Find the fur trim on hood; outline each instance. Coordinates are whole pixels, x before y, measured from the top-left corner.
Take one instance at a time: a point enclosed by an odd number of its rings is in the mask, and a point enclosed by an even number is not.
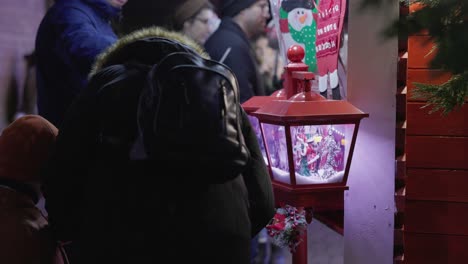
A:
[[[157,46],[151,47],[151,52],[145,52],[137,42],[146,42],[145,46],[151,45],[151,42],[155,42],[156,39],[165,40],[174,43],[173,46],[178,45],[181,50],[179,51],[188,50],[196,53],[204,58],[209,59],[209,56],[202,47],[193,40],[183,34],[173,31],[169,31],[160,27],[151,27],[135,31],[122,37],[115,43],[98,56],[89,75],[89,79],[100,70],[108,66],[120,63],[124,63],[130,59],[134,61],[140,61],[146,64],[153,64],[158,62],[157,58],[161,58],[170,53],[164,54],[160,54],[157,52],[166,52],[163,50],[157,49]]]

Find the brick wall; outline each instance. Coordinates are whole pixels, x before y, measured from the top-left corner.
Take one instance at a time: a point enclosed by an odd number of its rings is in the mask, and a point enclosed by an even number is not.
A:
[[[11,110],[7,109],[12,106],[8,102],[12,97],[14,89],[23,86],[26,69],[24,55],[32,52],[34,47],[34,41],[37,28],[46,10],[46,0],[2,0],[0,11],[0,131],[8,124],[8,116]]]

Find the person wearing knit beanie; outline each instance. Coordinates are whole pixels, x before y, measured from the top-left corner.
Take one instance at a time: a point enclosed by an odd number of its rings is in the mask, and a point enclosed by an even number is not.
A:
[[[41,167],[49,155],[55,142],[55,139],[58,133],[58,129],[49,121],[38,115],[25,115],[11,123],[0,135],[0,179],[7,179],[20,182],[40,182],[40,171]]]
[[[177,8],[173,17],[172,25],[174,29],[190,37],[202,46],[206,40],[216,29],[219,23],[219,19],[214,11],[214,7],[209,0],[187,0],[178,7]]]
[[[32,263],[47,264],[63,264],[64,256],[58,248],[47,228],[48,222],[44,214],[36,205],[40,196],[39,185],[42,180],[40,171],[42,166],[46,161],[54,146],[58,132],[57,128],[45,119],[37,115],[25,115],[11,123],[0,135],[0,260],[5,261],[10,264],[28,264]]]
[[[268,0],[221,0],[219,4],[221,17],[221,23],[218,28],[208,39],[205,43],[205,49],[213,59],[221,61],[233,70],[239,82],[240,98],[241,103],[245,102],[253,96],[259,96],[266,95],[265,87],[258,71],[258,67],[251,46],[251,42],[255,36],[265,33],[267,20],[270,19],[269,4]]]
[[[249,7],[254,4],[258,0],[224,0],[226,1],[222,1],[221,8],[221,16],[224,17],[232,17],[236,16],[239,12]]]

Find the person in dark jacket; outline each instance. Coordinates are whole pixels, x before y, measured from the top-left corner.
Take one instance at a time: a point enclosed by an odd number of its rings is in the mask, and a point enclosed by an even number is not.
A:
[[[132,160],[138,148],[139,137],[138,106],[141,100],[155,100],[142,93],[150,68],[158,63],[167,55],[174,52],[184,52],[204,58],[209,58],[203,49],[194,41],[176,32],[171,32],[161,28],[150,27],[136,31],[125,36],[99,57],[93,68],[88,86],[70,108],[58,137],[56,150],[48,170],[48,179],[45,185],[46,204],[52,229],[60,240],[71,240],[78,245],[80,251],[78,263],[156,263],[163,259],[170,263],[206,263],[245,264],[250,263],[250,241],[273,217],[275,210],[271,181],[254,132],[245,113],[241,111],[241,129],[250,155],[244,171],[230,180],[214,183],[206,182],[204,173],[211,168],[189,167],[184,164],[166,164],[154,159]],[[152,26],[141,22],[146,17],[132,16],[124,11],[127,6],[133,10],[145,10],[150,16],[151,1],[130,1],[123,9],[124,28],[135,28]]]
[[[265,32],[267,21],[270,17],[269,5],[267,0],[221,0],[219,4],[221,13],[221,23],[217,29],[207,40],[204,45],[206,50],[213,59],[220,61],[230,67],[235,74],[239,83],[240,95],[240,99],[242,103],[255,96],[267,95],[265,84],[258,65],[254,49],[251,44],[257,36]],[[257,263],[258,249],[258,237],[252,238],[252,250],[251,255],[252,263]],[[265,234],[265,229],[261,231]]]
[[[53,6],[48,10],[39,27],[36,37],[35,50],[37,58],[37,97],[38,113],[58,127],[61,123],[65,112],[75,97],[86,84],[88,74],[97,55],[117,40],[116,36],[109,22],[119,16],[120,10],[127,0],[56,0]]]
[[[267,0],[225,0],[221,2],[221,23],[218,28],[208,39],[205,43],[205,48],[208,53],[213,59],[221,61],[233,70],[239,82],[241,102],[242,103],[249,99],[253,96],[266,95],[265,89],[256,61],[254,51],[251,46],[251,40],[257,35],[265,31],[266,21],[270,18],[269,5]]]

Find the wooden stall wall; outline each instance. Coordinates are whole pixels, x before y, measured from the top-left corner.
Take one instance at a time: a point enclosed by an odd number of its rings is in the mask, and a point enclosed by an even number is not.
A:
[[[450,74],[439,70],[430,68],[430,61],[432,56],[428,54],[434,45],[424,31],[408,38],[407,92],[406,115],[406,185],[404,231],[404,264],[438,264],[445,263],[449,264],[468,263],[468,105],[466,104],[460,109],[452,112],[445,117],[439,112],[429,114],[430,108],[422,108],[425,104],[425,99],[414,99],[413,94],[415,88],[414,82],[441,84],[450,78]],[[411,5],[410,13],[419,6]]]
[[[398,42],[398,61],[396,91],[396,120],[395,143],[395,205],[396,210],[394,220],[394,264],[399,264],[403,263],[404,257],[403,230],[404,221],[406,176],[405,149],[406,123],[406,103],[407,89],[406,85],[407,77],[408,41],[407,37],[399,37]],[[399,14],[400,20],[405,20],[409,10],[408,5],[404,2],[400,2]]]

